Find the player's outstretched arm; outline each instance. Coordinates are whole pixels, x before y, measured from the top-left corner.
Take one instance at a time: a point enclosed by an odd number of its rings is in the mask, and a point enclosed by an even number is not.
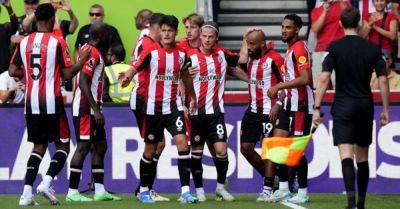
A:
[[[104,123],[104,117],[100,111],[100,108],[98,104],[96,103],[90,90],[89,83],[90,78],[83,72],[82,72],[79,77],[79,87],[86,97],[90,105],[94,112],[94,114],[95,120],[97,125],[103,125]]]
[[[82,52],[80,49],[79,54],[80,59],[70,68],[64,68],[62,69],[63,77],[66,79],[70,79],[74,77],[83,67],[89,57],[91,52],[91,48],[88,48],[88,49]]]
[[[282,83],[280,83],[270,88],[267,93],[270,98],[276,98],[279,91],[285,89],[297,88],[309,84],[311,81],[311,76],[309,71],[307,70],[303,70],[299,71],[300,76],[290,81]]]

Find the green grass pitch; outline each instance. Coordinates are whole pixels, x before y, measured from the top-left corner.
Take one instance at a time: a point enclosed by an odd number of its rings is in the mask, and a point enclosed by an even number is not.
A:
[[[255,203],[256,195],[247,195],[236,195],[236,200],[233,202],[216,202],[213,195],[209,195],[207,202],[200,203],[192,205],[186,204],[180,204],[175,200],[179,197],[176,195],[166,195],[171,198],[171,202],[148,204],[140,204],[133,195],[120,195],[124,200],[117,202],[100,202],[78,203],[66,203],[63,195],[58,195],[59,200],[61,200],[61,206],[52,206],[43,198],[39,196],[34,198],[39,202],[40,206],[34,208],[77,209],[143,209],[183,209],[187,208],[204,209],[285,209],[289,209],[291,208],[278,203]],[[344,195],[336,194],[311,194],[311,203],[303,204],[301,206],[308,209],[344,209],[346,199]],[[400,208],[400,195],[369,195],[367,198],[367,209],[393,209]],[[0,195],[0,209],[6,209],[23,208],[18,206],[19,195]]]

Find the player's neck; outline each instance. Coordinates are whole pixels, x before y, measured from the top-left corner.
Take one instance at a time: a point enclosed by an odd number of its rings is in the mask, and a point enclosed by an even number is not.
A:
[[[344,29],[344,34],[347,36],[359,36],[358,31],[357,33],[357,29]]]
[[[288,42],[288,46],[291,46],[299,40],[299,37],[297,36],[293,38]]]
[[[51,27],[48,27],[43,25],[37,24],[37,32],[44,33],[52,32],[53,31]]]
[[[169,44],[163,43],[161,43],[162,47],[167,50],[171,50],[174,49],[175,45],[175,42],[171,42],[173,43],[167,43]]]
[[[148,36],[149,37],[154,41],[157,41],[156,38],[155,34],[151,32],[150,32]]]
[[[201,44],[200,49],[200,51],[205,54],[211,54],[213,52],[214,48],[213,46],[212,48],[208,49],[204,48]]]
[[[200,45],[200,39],[195,39],[197,40],[188,40],[189,45],[192,47],[199,47]]]

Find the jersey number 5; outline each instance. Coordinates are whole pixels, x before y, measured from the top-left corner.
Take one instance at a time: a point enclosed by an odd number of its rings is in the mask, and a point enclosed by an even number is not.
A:
[[[33,54],[31,55],[30,64],[31,69],[32,67],[32,71],[31,75],[30,75],[33,80],[37,80],[41,77],[42,73],[42,68],[40,64],[41,64],[41,55],[39,54]]]

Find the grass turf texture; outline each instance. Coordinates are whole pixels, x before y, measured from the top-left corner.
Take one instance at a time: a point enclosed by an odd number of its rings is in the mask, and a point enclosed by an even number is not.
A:
[[[208,201],[193,205],[185,204],[180,204],[175,200],[179,197],[176,195],[166,195],[171,198],[171,202],[166,202],[150,204],[140,204],[133,195],[120,195],[123,199],[122,201],[114,202],[93,202],[81,203],[83,202],[65,203],[65,195],[57,195],[57,196],[61,202],[61,206],[51,206],[42,196],[36,196],[35,199],[41,205],[36,208],[47,208],[68,209],[120,209],[130,208],[141,209],[162,209],[179,208],[214,209],[255,209],[259,208],[278,209],[290,209],[288,207],[278,203],[255,203],[256,195],[235,195],[236,199],[234,202],[216,202],[213,195],[208,195]],[[346,199],[344,195],[332,194],[314,194],[310,196],[311,202],[306,204],[300,205],[308,209],[344,209]],[[399,208],[400,200],[400,195],[369,195],[367,198],[367,209],[390,209]],[[18,206],[19,196],[17,195],[0,195],[0,209],[5,209],[22,208]],[[87,196],[92,198],[92,195]]]

